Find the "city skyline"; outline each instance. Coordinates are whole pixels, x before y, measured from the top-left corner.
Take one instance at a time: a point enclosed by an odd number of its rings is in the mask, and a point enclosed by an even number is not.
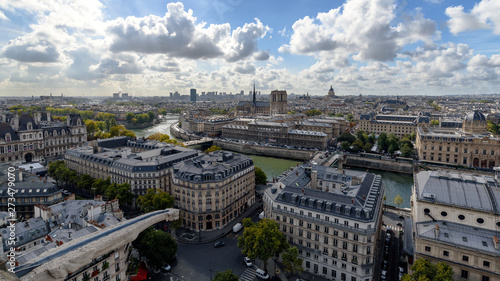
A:
[[[266,95],[275,88],[297,94],[326,95],[331,84],[337,95],[419,95],[494,94],[499,82],[500,3],[492,0],[466,1],[427,0],[410,2],[385,0],[315,1],[273,2],[232,0],[170,2],[155,0],[144,3],[139,1],[95,0],[69,4],[59,0],[45,1],[22,0],[0,3],[0,18],[2,34],[0,38],[0,96],[33,96],[44,95],[87,96],[110,95],[114,92],[127,92],[133,96],[166,96],[175,91],[188,96],[190,88],[230,93],[249,92],[255,79],[257,90]]]

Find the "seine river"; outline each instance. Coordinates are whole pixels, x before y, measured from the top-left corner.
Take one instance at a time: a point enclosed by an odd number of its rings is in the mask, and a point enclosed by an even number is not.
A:
[[[410,208],[410,204],[411,188],[413,184],[413,179],[412,175],[375,170],[368,170],[370,172],[381,175],[386,189],[386,204],[389,205],[396,206],[393,201],[398,194],[405,200],[401,207],[406,208]],[[255,166],[260,167],[266,174],[269,180],[278,176],[291,167],[294,167],[303,162],[293,160],[276,158],[264,156],[248,155],[254,162]],[[165,133],[172,137],[170,133],[170,125],[178,121],[178,115],[167,115],[161,123],[145,129],[131,130],[135,132],[137,137],[145,137],[156,132]],[[360,170],[367,171],[364,169],[358,169]]]

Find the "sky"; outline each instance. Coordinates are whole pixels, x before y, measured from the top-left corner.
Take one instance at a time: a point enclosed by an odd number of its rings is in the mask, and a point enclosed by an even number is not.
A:
[[[126,92],[133,96],[163,96],[175,91],[189,95],[189,89],[235,93],[252,91],[254,81],[257,90],[266,95],[277,88],[295,94],[326,95],[331,85],[338,95],[417,95],[490,94],[499,93],[500,75],[500,0],[467,1],[435,0],[287,0],[186,0],[182,2],[171,2],[160,0],[15,0],[0,0],[0,96],[36,96],[49,94],[71,96],[110,96],[117,91]]]

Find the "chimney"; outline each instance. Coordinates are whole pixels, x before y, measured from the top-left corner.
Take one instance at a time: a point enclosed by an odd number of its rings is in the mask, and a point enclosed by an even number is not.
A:
[[[351,200],[352,205],[353,203],[354,205],[355,200],[353,197]]]
[[[499,238],[498,240],[497,236],[493,236],[493,241],[495,249],[498,250],[499,248]]]
[[[437,238],[439,236],[440,228],[439,230],[439,226],[440,225],[436,224],[435,230],[435,234]]]

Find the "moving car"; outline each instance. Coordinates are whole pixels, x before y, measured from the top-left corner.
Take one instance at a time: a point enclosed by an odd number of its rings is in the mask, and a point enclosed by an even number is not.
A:
[[[216,248],[221,247],[225,245],[225,243],[221,241],[218,241],[214,243],[214,247]]]
[[[237,223],[237,224],[233,226],[233,232],[235,233],[239,232],[242,228],[243,227],[241,223]]]
[[[256,272],[256,276],[261,279],[268,280],[270,278],[269,274],[265,272],[265,271],[261,269],[257,269]]]
[[[251,267],[253,264],[250,258],[246,257],[244,257],[244,261],[247,267]]]

